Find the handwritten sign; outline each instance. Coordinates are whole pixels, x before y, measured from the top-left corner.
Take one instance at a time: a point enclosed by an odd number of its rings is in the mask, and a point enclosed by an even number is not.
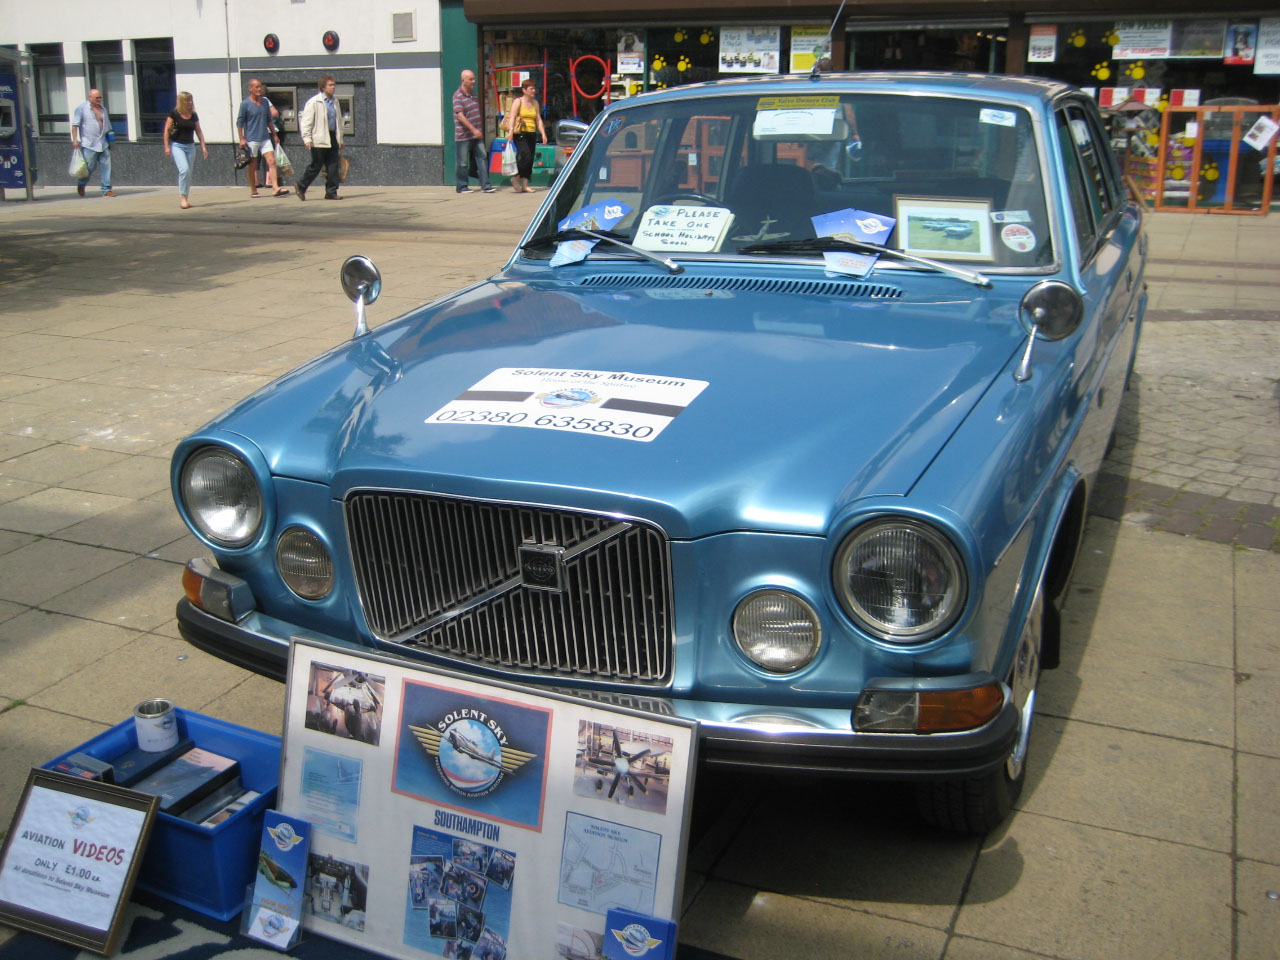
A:
[[[709,252],[717,249],[733,218],[732,212],[725,208],[694,206],[657,205],[646,210],[633,242],[637,246],[647,250],[698,252]]]

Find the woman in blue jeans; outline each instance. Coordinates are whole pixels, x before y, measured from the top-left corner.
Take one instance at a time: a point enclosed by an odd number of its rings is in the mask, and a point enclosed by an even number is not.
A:
[[[209,156],[204,135],[194,108],[193,96],[188,92],[178,92],[176,106],[167,117],[163,135],[165,154],[171,156],[177,168],[181,208],[186,209],[191,206],[188,200],[190,176],[195,154],[195,139],[198,137],[204,160]]]

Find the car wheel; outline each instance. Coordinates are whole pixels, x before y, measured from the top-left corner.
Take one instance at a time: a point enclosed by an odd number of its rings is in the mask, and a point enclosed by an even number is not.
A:
[[[1007,679],[1013,701],[1019,708],[1018,740],[1001,767],[982,777],[928,782],[917,785],[916,796],[918,811],[925,821],[939,828],[954,832],[977,835],[985,834],[1003,822],[1012,810],[1023,788],[1031,725],[1034,714],[1036,688],[1040,674],[1044,608],[1042,593],[1038,588]]]

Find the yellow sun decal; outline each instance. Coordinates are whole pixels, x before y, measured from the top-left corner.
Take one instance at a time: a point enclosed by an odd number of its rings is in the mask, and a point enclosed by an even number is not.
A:
[[[677,43],[681,43],[686,39],[687,35],[682,29],[677,29],[674,35],[674,41]]]
[[[692,63],[687,57],[682,55],[676,65],[678,71],[683,72],[692,66]]]
[[[710,43],[715,39],[714,35],[710,29],[704,29],[700,36],[700,43],[705,45]]]
[[[1103,36],[1102,41],[1109,46],[1114,46],[1120,42],[1120,38],[1116,31],[1112,29]]]
[[[1168,167],[1168,173],[1171,180],[1180,181],[1186,178],[1186,170],[1184,166],[1181,162],[1176,162]]]
[[[1139,80],[1145,78],[1145,67],[1142,61],[1134,61],[1125,68],[1125,75],[1130,78],[1135,80]]]
[[[1111,77],[1111,70],[1108,61],[1097,63],[1090,73],[1094,78],[1105,81]]]
[[[1151,147],[1156,147],[1159,143],[1159,134],[1153,131],[1146,133],[1144,138],[1147,145]]]
[[[1155,107],[1158,112],[1162,113],[1169,107],[1169,97],[1167,93],[1160,97]]]
[[[667,88],[667,83],[660,81],[654,84],[655,89],[660,89]]]
[[[1201,179],[1212,182],[1217,180],[1220,175],[1220,170],[1216,161],[1210,160],[1203,164],[1200,171],[1200,175]]]
[[[1086,43],[1086,37],[1082,29],[1078,29],[1068,36],[1067,41],[1069,44],[1078,48],[1083,47]]]
[[[668,65],[663,55],[660,54],[655,56],[651,66],[654,71],[661,71]]]

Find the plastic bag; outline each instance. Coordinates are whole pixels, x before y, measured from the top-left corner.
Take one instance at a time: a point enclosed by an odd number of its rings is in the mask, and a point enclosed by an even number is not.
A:
[[[503,176],[508,177],[512,177],[516,175],[518,169],[516,155],[516,151],[512,142],[508,141],[502,153],[502,166],[501,171]]]
[[[345,155],[340,155],[339,160],[339,182],[344,184],[347,180],[350,167],[350,162]]]
[[[277,169],[280,174],[287,176],[292,175],[293,169],[291,161],[282,146],[277,145],[275,149],[275,153]]]
[[[77,179],[87,179],[89,175],[88,167],[81,149],[77,147],[72,150],[71,159],[68,166],[68,174]]]

